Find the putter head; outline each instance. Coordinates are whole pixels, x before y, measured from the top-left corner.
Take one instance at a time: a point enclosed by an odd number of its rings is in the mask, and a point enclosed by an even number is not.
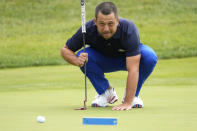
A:
[[[86,110],[86,107],[82,107],[81,108],[77,108],[74,110]]]
[[[86,105],[87,99],[85,99],[84,102],[84,106],[80,108],[76,108],[75,110],[87,110]]]

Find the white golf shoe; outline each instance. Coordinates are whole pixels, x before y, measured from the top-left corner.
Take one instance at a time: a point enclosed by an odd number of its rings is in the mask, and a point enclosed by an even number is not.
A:
[[[110,89],[107,89],[103,94],[99,95],[96,96],[94,102],[93,100],[91,106],[94,107],[105,107],[109,105],[110,104],[111,104],[115,103],[118,99],[118,97],[116,93],[114,88]]]
[[[132,108],[143,108],[143,101],[138,97],[134,97],[133,103],[132,104]]]
[[[134,97],[134,99],[132,103],[132,108],[143,108],[143,101],[138,97]],[[125,96],[124,96],[122,100],[122,104],[124,102]]]

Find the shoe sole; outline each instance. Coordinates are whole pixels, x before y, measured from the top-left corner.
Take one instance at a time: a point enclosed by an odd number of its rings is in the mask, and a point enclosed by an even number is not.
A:
[[[118,101],[118,99],[114,99],[117,97],[114,96],[110,101],[109,103],[112,104]],[[101,106],[95,103],[92,103],[91,106],[94,107],[107,107],[105,106]]]
[[[131,107],[133,108],[143,108],[143,106],[139,104],[136,104]]]
[[[108,107],[106,106],[101,106],[95,103],[91,104],[92,107]]]

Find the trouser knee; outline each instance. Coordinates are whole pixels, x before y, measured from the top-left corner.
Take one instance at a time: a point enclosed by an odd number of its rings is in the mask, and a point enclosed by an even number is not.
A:
[[[157,62],[157,56],[155,52],[149,47],[145,45],[141,48],[141,61],[140,62],[142,63],[139,63],[146,66],[146,68],[154,68]]]

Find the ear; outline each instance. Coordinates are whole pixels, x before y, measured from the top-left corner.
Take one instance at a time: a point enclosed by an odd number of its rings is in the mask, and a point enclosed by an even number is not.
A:
[[[115,20],[117,21],[117,26],[119,23],[119,17]]]
[[[96,25],[96,18],[94,18],[94,22]]]

